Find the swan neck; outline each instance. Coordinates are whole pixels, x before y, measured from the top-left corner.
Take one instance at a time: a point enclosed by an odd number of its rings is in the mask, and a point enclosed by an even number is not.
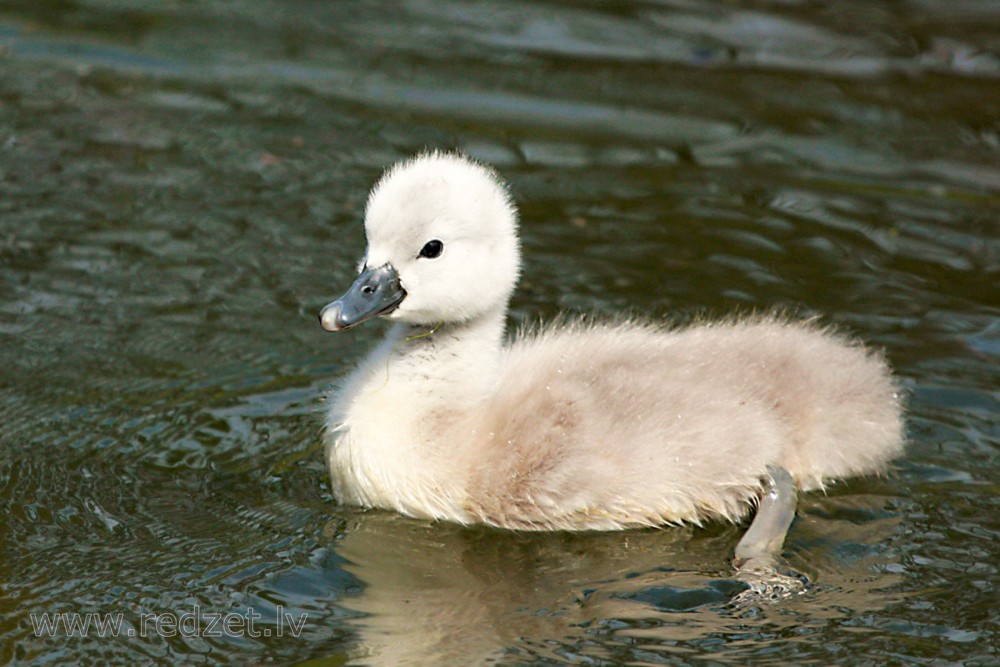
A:
[[[470,321],[415,325],[399,324],[392,329],[387,337],[392,343],[389,361],[393,377],[402,380],[412,379],[416,381],[437,380],[439,386],[450,386],[458,390],[473,392],[488,389],[499,372],[505,326],[506,309],[499,309]]]

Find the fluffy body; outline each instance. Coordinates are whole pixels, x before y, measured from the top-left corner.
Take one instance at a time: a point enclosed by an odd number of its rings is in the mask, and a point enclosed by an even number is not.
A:
[[[743,517],[756,501],[769,464],[785,467],[803,490],[821,488],[827,480],[881,471],[903,448],[901,405],[885,361],[858,344],[816,326],[768,316],[671,330],[636,323],[598,324],[565,321],[503,343],[506,307],[519,267],[515,212],[502,186],[491,171],[457,156],[431,153],[392,169],[373,190],[366,220],[369,248],[365,263],[386,262],[396,267],[407,296],[389,318],[397,321],[383,341],[331,395],[326,439],[333,494],[343,503],[390,509],[412,516],[527,530],[606,530]],[[443,240],[446,251],[439,260],[420,260],[415,251],[430,237]]]

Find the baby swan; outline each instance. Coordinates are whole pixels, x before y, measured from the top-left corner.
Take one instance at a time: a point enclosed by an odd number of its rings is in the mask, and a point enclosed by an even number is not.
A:
[[[881,359],[856,344],[812,325],[760,318],[667,330],[644,324],[560,324],[504,344],[506,310],[521,266],[516,210],[503,183],[491,169],[458,155],[431,152],[400,163],[387,170],[369,195],[364,223],[368,244],[360,275],[346,294],[321,310],[322,327],[337,332],[379,315],[395,323],[385,338],[330,395],[326,440],[333,494],[343,503],[394,510],[410,516],[525,530],[608,530],[718,519],[739,520],[758,502],[775,507],[764,534],[747,538],[767,545],[783,535],[794,510],[794,498],[774,501],[784,478],[790,488],[817,489],[828,479],[878,472],[903,448],[901,407],[889,371]]]

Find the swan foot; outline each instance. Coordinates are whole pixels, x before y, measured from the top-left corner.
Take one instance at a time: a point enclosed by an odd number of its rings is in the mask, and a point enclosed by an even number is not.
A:
[[[802,576],[781,572],[779,559],[785,538],[795,515],[797,500],[797,490],[793,477],[781,466],[769,465],[764,492],[752,523],[735,548],[734,565],[737,570],[738,579],[748,584],[749,588],[738,596],[745,602],[752,600],[778,600],[803,591],[808,581]]]
[[[789,570],[785,571],[778,570],[779,562],[774,556],[753,560],[751,570],[744,566],[738,570],[736,579],[746,584],[747,588],[735,596],[729,603],[736,608],[751,608],[766,602],[774,603],[805,592],[810,582],[806,576]]]

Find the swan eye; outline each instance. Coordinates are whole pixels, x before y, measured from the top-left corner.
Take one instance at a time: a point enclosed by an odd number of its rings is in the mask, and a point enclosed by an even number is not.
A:
[[[432,259],[440,256],[443,251],[443,243],[439,240],[431,240],[424,245],[420,252],[419,257]]]

